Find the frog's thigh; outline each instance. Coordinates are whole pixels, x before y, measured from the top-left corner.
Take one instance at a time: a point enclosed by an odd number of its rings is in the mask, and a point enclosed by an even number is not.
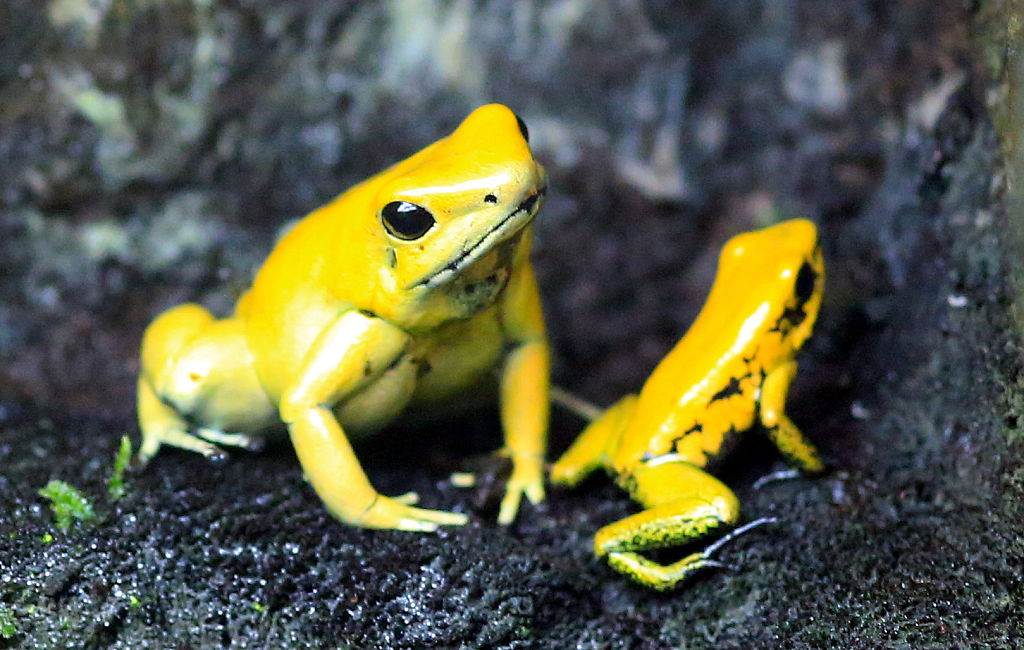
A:
[[[809,473],[817,473],[824,470],[824,466],[815,447],[801,432],[785,413],[785,404],[789,388],[797,370],[797,362],[790,361],[771,372],[764,380],[761,391],[760,419],[772,441],[790,463]]]
[[[633,475],[632,496],[648,509],[603,527],[595,535],[595,553],[599,556],[606,556],[611,567],[648,586],[659,589],[671,588],[705,566],[714,565],[708,554],[697,552],[669,565],[661,565],[639,555],[639,551],[686,544],[699,539],[721,527],[734,524],[740,514],[738,501],[730,489],[711,475],[688,463],[674,461],[653,465],[642,465]]]
[[[160,399],[159,388],[154,386],[177,355],[205,328],[214,321],[213,316],[201,306],[189,303],[172,308],[158,316],[147,328],[144,334],[140,354],[141,362],[140,375],[137,386],[137,410],[142,441],[138,456],[140,464],[145,464],[158,450],[161,445],[165,444],[197,452],[208,457],[216,455],[218,451],[215,446],[188,433],[188,424],[178,411]]]
[[[609,459],[613,456],[626,424],[630,421],[636,404],[636,395],[627,395],[606,410],[583,431],[550,470],[550,478],[553,483],[573,486],[578,483],[595,470],[609,464]]]

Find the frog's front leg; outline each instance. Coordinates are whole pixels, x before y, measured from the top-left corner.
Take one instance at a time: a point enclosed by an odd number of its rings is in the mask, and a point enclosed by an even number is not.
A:
[[[770,372],[762,383],[760,402],[760,420],[768,433],[769,437],[782,454],[794,465],[805,473],[816,474],[824,471],[825,467],[815,447],[802,433],[785,413],[785,404],[789,388],[797,370],[797,362],[791,361]]]
[[[353,310],[343,314],[320,334],[308,353],[297,379],[284,393],[280,405],[281,417],[287,424],[294,448],[308,480],[332,514],[346,524],[372,528],[389,528],[414,531],[433,531],[440,525],[462,525],[468,520],[463,514],[417,508],[410,505],[415,499],[414,494],[392,499],[381,495],[373,488],[358,461],[343,429],[332,411],[332,406],[379,378],[401,360],[410,341],[406,333],[382,320]]]
[[[730,489],[711,475],[686,462],[671,460],[659,463],[642,464],[621,481],[629,489],[631,496],[645,507],[643,511],[601,528],[595,536],[595,553],[600,557],[605,557],[612,568],[631,577],[634,581],[659,590],[669,590],[704,567],[721,566],[712,559],[707,551],[696,552],[672,564],[662,565],[640,555],[641,551],[688,544],[736,522],[739,514],[738,500]]]
[[[550,351],[546,336],[539,295],[532,269],[527,265],[508,288],[503,309],[505,333],[514,345],[505,360],[500,386],[501,417],[505,439],[505,449],[513,462],[513,471],[506,485],[506,492],[499,509],[498,524],[508,525],[514,522],[523,494],[535,505],[544,500],[543,466],[546,448],[550,401]]]

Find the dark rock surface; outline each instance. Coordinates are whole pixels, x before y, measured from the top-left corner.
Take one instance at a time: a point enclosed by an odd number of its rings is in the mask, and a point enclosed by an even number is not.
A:
[[[1021,634],[1024,399],[1021,352],[1010,311],[1002,172],[998,144],[986,110],[984,74],[970,54],[971,14],[958,3],[666,2],[379,3],[10,1],[0,9],[0,333],[0,647],[411,647],[1013,647]],[[552,174],[553,192],[539,219],[536,258],[561,384],[601,403],[637,387],[701,308],[722,242],[738,231],[803,214],[820,223],[829,272],[825,306],[789,400],[792,416],[822,448],[834,469],[823,478],[750,487],[755,478],[782,465],[761,437],[752,435],[719,472],[738,492],[747,518],[774,514],[782,522],[739,539],[721,552],[739,570],[710,572],[677,592],[662,596],[631,586],[592,557],[592,532],[634,509],[624,494],[598,479],[574,491],[551,491],[543,508],[526,507],[510,529],[495,526],[493,505],[444,481],[449,471],[500,442],[494,413],[384,434],[356,450],[377,488],[388,494],[417,490],[426,504],[470,512],[471,525],[434,535],[358,530],[337,525],[323,510],[286,445],[213,467],[191,454],[165,451],[112,504],[104,493],[121,433],[133,434],[133,387],[141,329],[161,309],[191,299],[225,312],[269,250],[276,231],[354,182],[450,130],[474,105],[505,101],[527,118],[536,152]],[[57,477],[91,498],[101,521],[61,533],[38,490]],[[552,427],[552,455],[563,449],[581,425],[562,413]]]

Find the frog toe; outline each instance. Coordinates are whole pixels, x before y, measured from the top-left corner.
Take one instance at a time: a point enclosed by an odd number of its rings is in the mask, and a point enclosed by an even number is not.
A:
[[[515,519],[524,495],[534,505],[544,502],[545,494],[543,478],[544,474],[543,462],[541,458],[529,455],[513,455],[513,471],[506,485],[506,491],[499,509],[498,523],[502,525],[510,525]]]
[[[392,498],[378,495],[369,509],[356,521],[348,522],[354,525],[371,528],[392,529],[419,532],[433,532],[440,526],[460,526],[466,524],[469,518],[465,514],[439,510],[434,510],[415,507],[404,502],[411,498],[409,492],[396,498]]]
[[[709,558],[702,552],[694,553],[674,563],[667,565],[661,565],[635,552],[613,552],[608,554],[607,561],[611,568],[629,577],[635,582],[660,591],[668,591],[676,587],[700,571],[709,568],[728,568],[723,563]]]
[[[511,480],[506,489],[506,493],[502,500],[497,521],[501,525],[510,525],[515,520],[524,495],[532,504],[537,505],[544,501],[545,495],[543,483],[539,481],[522,484],[514,484]]]
[[[413,491],[411,491],[392,497],[392,499],[401,504],[406,505],[416,505],[419,501],[419,496],[417,492]]]
[[[263,437],[240,433],[228,433],[218,430],[206,427],[200,427],[196,432],[198,436],[211,443],[236,447],[250,451],[261,451],[265,446],[265,441]]]
[[[138,461],[143,467],[161,446],[165,445],[198,453],[213,463],[218,464],[226,462],[229,455],[216,445],[184,430],[173,429],[162,431],[158,434],[146,431],[143,436],[143,443],[138,455]]]
[[[497,522],[501,525],[510,525],[516,518],[523,494],[521,490],[514,490],[510,487],[501,501]]]

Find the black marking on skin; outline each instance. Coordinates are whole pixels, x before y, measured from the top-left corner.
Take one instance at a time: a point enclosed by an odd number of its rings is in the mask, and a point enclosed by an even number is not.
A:
[[[722,389],[711,397],[708,403],[709,405],[721,399],[727,399],[736,395],[742,394],[742,388],[740,384],[741,381],[750,377],[749,372],[748,374],[740,377],[730,377],[728,384]]]
[[[810,298],[813,293],[817,279],[817,274],[812,267],[809,262],[805,261],[799,270],[794,287],[795,294],[801,303],[806,303]]]
[[[398,366],[406,357],[404,352],[398,355],[386,366],[382,372],[384,374],[392,370]]]
[[[504,345],[501,355],[502,359],[507,357],[521,347],[526,342],[517,340],[508,340]]]
[[[474,314],[494,302],[505,288],[511,273],[506,272],[502,275],[494,273],[483,279],[473,282],[461,284],[457,278],[450,290],[442,289],[461,305],[466,315]]]
[[[794,285],[793,293],[797,303],[792,306],[786,306],[781,314],[769,332],[777,332],[784,337],[801,324],[807,317],[805,306],[813,295],[818,278],[818,274],[809,262],[805,260],[799,270]]]
[[[498,230],[522,211],[529,213],[541,197],[546,193],[548,187],[544,186],[521,202],[515,209],[481,236],[472,246],[462,252],[458,257],[439,269],[431,273],[412,286],[421,286],[429,284],[434,277],[446,271],[456,271],[461,267],[463,260],[471,257],[490,235]]]
[[[389,246],[386,250],[386,265],[391,269],[395,269],[397,265],[397,257],[396,253],[394,249]]]
[[[803,308],[804,303],[799,303],[794,307],[785,307],[782,313],[772,327],[767,331],[772,332],[778,332],[783,337],[789,334],[795,328],[801,324],[806,318],[806,313]]]
[[[498,283],[498,277],[497,273],[492,273],[480,281],[466,284],[463,288],[463,292],[467,297],[471,297],[478,289],[482,288],[491,289]]]
[[[518,114],[514,114],[520,132],[525,141],[529,144],[529,132],[527,126],[525,122]]]
[[[767,373],[763,367],[758,369],[758,373],[759,377],[754,387],[756,391],[754,394],[753,405],[754,407],[753,422],[760,422],[761,414],[761,389],[767,377]]]
[[[367,506],[363,512],[364,515],[372,510],[378,501],[381,495],[379,494],[375,494],[369,506]]]
[[[675,452],[678,452],[679,446],[685,438],[692,434],[698,434],[704,432],[704,425],[700,422],[696,422],[669,442],[669,449]]]
[[[631,473],[623,473],[618,476],[616,482],[618,485],[631,495],[635,494],[638,487],[638,479]]]
[[[387,364],[379,373],[379,375],[383,375],[394,369],[406,358],[404,353],[398,355]],[[363,373],[365,377],[369,377],[375,374],[371,361],[367,360],[365,363]]]
[[[720,446],[718,450],[712,453],[705,451],[705,460],[704,467],[709,468],[716,467],[718,461],[728,455],[736,446],[739,441],[739,432],[734,425],[730,425],[729,429],[724,432]]]
[[[370,318],[378,319],[379,317],[377,314],[369,310],[363,309],[359,309],[358,312],[361,315],[365,317]]]
[[[417,378],[422,377],[426,375],[432,370],[432,366],[427,359],[415,359],[414,362],[417,366]]]
[[[476,290],[482,286],[488,289],[492,289],[498,282],[498,274],[492,273],[483,280],[479,282],[466,285],[464,291],[467,296],[471,296]]]
[[[750,357],[741,357],[744,364],[748,367],[757,360],[759,351],[759,345],[754,347],[754,349]]]

